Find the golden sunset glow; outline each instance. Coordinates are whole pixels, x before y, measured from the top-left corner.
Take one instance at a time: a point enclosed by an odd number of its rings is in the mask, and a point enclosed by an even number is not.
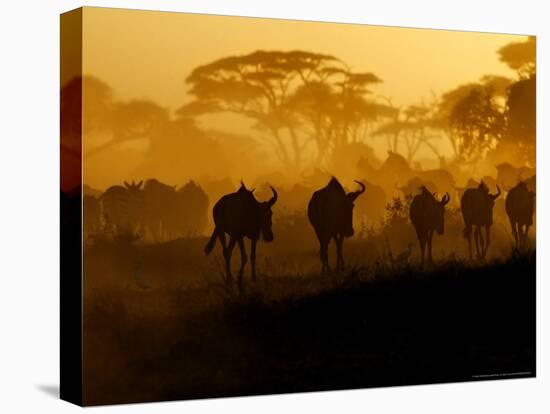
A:
[[[83,358],[66,365],[80,369],[80,399],[88,405],[385,386],[535,375],[536,165],[536,37],[529,36],[84,7],[61,16],[61,190],[62,280],[74,282],[77,301],[67,318],[81,324],[74,336]]]
[[[352,72],[372,72],[383,81],[370,87],[370,97],[379,102],[389,102],[398,108],[431,102],[443,93],[460,85],[479,81],[484,74],[513,78],[515,72],[498,59],[497,50],[510,42],[526,41],[526,36],[376,26],[175,13],[95,8],[83,8],[83,73],[105,82],[118,100],[150,100],[172,114],[193,99],[185,80],[195,68],[224,57],[245,55],[258,50],[275,51],[299,50],[330,55],[340,59]],[[115,146],[85,163],[85,181],[94,187],[105,188],[110,182],[108,178],[141,177],[137,165],[142,162],[150,142],[147,136]],[[258,150],[264,160],[259,170],[232,164],[233,178],[254,180],[281,167],[248,117],[227,113],[218,113],[197,117],[196,122],[204,130],[219,130],[260,141]],[[378,157],[384,158],[388,147],[386,138],[366,136],[363,142],[373,148]],[[424,146],[418,150],[416,160],[426,167],[435,166],[438,161],[432,150]],[[85,142],[85,152],[108,141],[110,137],[94,131]],[[452,150],[447,139],[438,139],[433,142],[438,154],[450,157]],[[205,175],[204,169],[182,168],[182,174],[198,178]],[[313,157],[314,149],[306,145],[304,158]],[[112,166],[109,177],[101,166],[106,162]],[[193,165],[193,161],[182,159],[182,164]],[[330,165],[317,166],[335,171]],[[88,95],[84,86],[85,106]],[[121,151],[127,151],[127,156],[121,157]]]

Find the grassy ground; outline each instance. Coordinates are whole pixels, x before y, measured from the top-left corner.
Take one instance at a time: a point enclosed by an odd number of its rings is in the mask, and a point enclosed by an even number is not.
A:
[[[321,276],[311,270],[317,259],[316,251],[302,252],[298,262],[306,264],[298,270],[291,260],[286,267],[264,260],[260,265],[264,275],[257,283],[248,282],[244,294],[231,294],[224,290],[216,261],[196,254],[204,239],[176,241],[161,245],[135,246],[129,243],[99,243],[85,252],[85,329],[84,344],[85,400],[87,404],[98,404],[321,390],[531,376],[535,374],[535,253],[515,254],[505,260],[471,264],[454,260],[424,270],[407,265],[397,267],[374,259],[341,275]],[[348,254],[361,250],[358,246],[351,246]]]

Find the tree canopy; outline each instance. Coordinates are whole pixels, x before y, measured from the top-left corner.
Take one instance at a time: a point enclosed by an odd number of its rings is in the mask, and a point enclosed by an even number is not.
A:
[[[522,78],[528,78],[536,72],[536,36],[529,36],[528,40],[524,42],[513,42],[502,47],[498,52],[501,61],[507,64],[512,69],[517,71],[518,75]]]
[[[318,162],[323,160],[330,149],[354,141],[358,136],[360,127],[364,122],[381,116],[386,108],[382,105],[366,98],[370,93],[369,86],[382,81],[373,73],[354,73],[335,56],[301,51],[260,51],[241,56],[230,56],[196,68],[187,78],[194,100],[178,110],[178,115],[187,116],[219,112],[230,112],[246,116],[256,121],[257,129],[267,132],[266,137],[285,166],[297,172],[303,167],[305,148],[312,145],[316,149]]]

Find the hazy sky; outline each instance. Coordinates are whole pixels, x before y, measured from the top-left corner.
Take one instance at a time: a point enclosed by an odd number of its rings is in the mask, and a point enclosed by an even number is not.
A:
[[[111,86],[117,99],[150,99],[167,108],[175,110],[191,100],[185,79],[194,68],[227,56],[248,54],[257,50],[301,50],[332,55],[342,60],[355,72],[374,72],[384,83],[371,87],[375,95],[390,97],[396,106],[418,103],[423,99],[431,101],[431,92],[439,94],[464,83],[475,81],[485,74],[516,76],[498,58],[496,51],[505,44],[525,40],[523,36],[433,30],[236,17],[99,8],[84,8],[83,60],[84,74],[96,76]],[[167,160],[154,161],[148,151],[150,140],[144,139],[112,147],[100,156],[88,157],[85,164],[86,181],[99,189],[128,178],[142,179],[143,174],[176,181],[172,176],[200,177],[210,160],[198,160],[199,155],[192,155],[189,148],[180,152],[174,166],[167,168]],[[200,118],[199,126],[204,129],[213,129],[245,135],[262,142],[259,132],[250,128],[253,120],[235,115],[215,115]],[[262,149],[262,164],[252,163],[247,168],[241,158],[227,170],[240,178],[279,170],[281,166],[266,143]],[[368,141],[380,158],[386,157],[387,139],[378,137]],[[416,157],[434,165],[439,161],[427,147],[422,147]],[[451,154],[451,146],[445,138],[433,142],[440,154]],[[89,138],[84,146],[97,145],[110,136]],[[231,161],[237,148],[232,147],[223,155]],[[141,170],[146,163],[151,167],[145,172]]]
[[[271,50],[290,50],[297,49],[334,55],[350,65],[353,71],[372,71],[385,82],[373,88],[376,94],[392,97],[395,104],[411,104],[423,98],[429,99],[431,91],[439,93],[465,82],[475,81],[485,74],[515,75],[498,60],[497,49],[510,42],[523,40],[524,36],[343,24],[216,16],[162,12],[137,11],[116,9],[86,8],[84,14],[84,72],[98,77],[110,84],[119,98],[148,98],[174,110],[190,99],[184,79],[193,68],[225,56],[246,54],[258,49]]]

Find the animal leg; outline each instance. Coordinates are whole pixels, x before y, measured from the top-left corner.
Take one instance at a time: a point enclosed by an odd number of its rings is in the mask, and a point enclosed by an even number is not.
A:
[[[321,273],[326,273],[330,272],[330,270],[328,262],[328,247],[330,240],[331,239],[327,240],[320,240],[320,257],[322,265]]]
[[[247,257],[246,250],[243,238],[241,237],[237,239],[237,240],[241,254],[241,266],[238,275],[238,283],[239,289],[242,289],[242,282],[244,270],[245,267],[248,259]]]
[[[485,247],[486,241],[483,235],[483,227],[485,226],[479,226],[479,234],[478,232],[480,250],[479,257],[481,259],[483,259],[485,255]]]
[[[344,236],[340,235],[336,235],[334,238],[336,244],[337,256],[336,271],[338,272],[344,270],[344,264],[342,251],[343,243]]]
[[[433,262],[432,249],[433,231],[434,230],[430,230],[428,233],[427,237],[428,253],[428,261],[431,265]]]
[[[468,240],[469,257],[470,260],[472,260],[472,246],[471,233],[467,236]]]
[[[420,243],[421,255],[421,266],[423,266],[425,261],[425,251],[427,239],[426,241],[426,235],[418,235],[419,243]]]
[[[469,259],[471,262],[472,258],[472,239],[471,241],[472,233],[472,229],[471,225],[468,225],[466,224],[464,232],[464,237],[467,239],[468,245]]]
[[[236,241],[232,236],[226,249],[225,250],[224,254],[226,265],[226,270],[227,278],[226,282],[228,287],[231,288],[233,283],[231,271],[231,258],[232,254]]]
[[[251,274],[252,280],[256,281],[256,253],[257,239],[251,239],[251,251],[250,255],[251,263]]]
[[[344,237],[342,234],[340,237],[340,259],[341,269],[342,271],[345,269],[345,265],[343,255],[343,249]]]
[[[227,252],[227,248],[225,232],[221,231],[223,232],[219,232],[217,236],[219,238],[221,246],[222,246],[222,251],[224,258],[225,259]]]
[[[480,243],[482,242],[481,237],[481,231],[479,226],[476,226],[474,232],[474,238],[476,249],[476,256],[479,260],[481,257],[481,248]]]
[[[518,233],[516,225],[516,221],[515,223],[514,220],[510,219],[511,229],[512,227],[512,232],[515,242],[516,248],[519,247]]]
[[[336,247],[336,262],[335,271],[339,273],[340,265],[339,244],[339,237],[340,236],[336,235],[333,237]]]
[[[490,226],[488,225],[485,226],[486,233],[486,237],[484,249],[483,254],[483,258],[485,258],[487,253],[488,248],[490,243]]]
[[[528,234],[530,225],[529,224],[525,224],[524,240],[524,244],[526,248],[527,247],[528,239]]]

